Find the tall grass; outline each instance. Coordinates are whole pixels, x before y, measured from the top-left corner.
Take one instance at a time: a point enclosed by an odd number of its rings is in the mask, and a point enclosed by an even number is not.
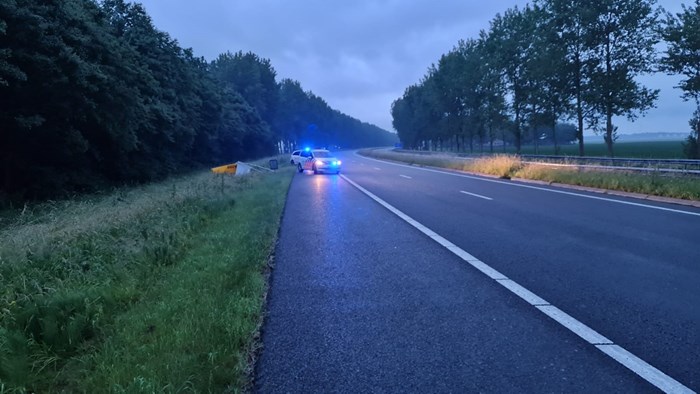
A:
[[[475,159],[471,161],[465,162],[462,169],[466,171],[475,172],[496,176],[502,178],[509,178],[517,171],[523,167],[523,164],[520,159],[514,156],[502,155],[496,155],[491,157]]]
[[[629,192],[691,200],[700,200],[700,179],[690,176],[668,176],[653,172],[645,174],[612,172],[548,167],[531,164],[514,173],[514,177],[544,181],[552,183],[568,184]]]
[[[686,158],[683,151],[683,141],[651,141],[629,142],[619,141],[614,144],[614,153],[616,157],[620,157],[656,159],[681,159]],[[585,155],[595,157],[604,157],[608,156],[607,145],[603,142],[592,142],[588,141],[585,145]],[[579,156],[579,151],[578,144],[566,144],[560,146],[559,154],[569,156]],[[555,155],[554,146],[545,145],[547,146],[540,146],[537,153],[541,155]],[[522,147],[521,153],[526,154],[535,154],[534,146],[528,145]],[[514,154],[516,149],[512,146],[506,148],[507,153]]]
[[[700,201],[700,178],[689,176],[667,176],[654,172],[644,174],[562,168],[522,163],[516,156],[500,155],[470,160],[447,156],[441,156],[400,153],[384,150],[368,150],[360,150],[361,154],[377,158],[404,162],[414,164],[466,171],[497,176],[503,178],[519,178],[593,187],[667,197]]]
[[[9,392],[38,391],[174,391],[184,389],[221,391],[227,387],[240,387],[245,383],[246,351],[258,322],[264,285],[263,271],[274,240],[292,170],[277,173],[223,178],[206,172],[140,188],[114,190],[112,194],[73,201],[51,202],[4,216],[0,236],[0,389]]]

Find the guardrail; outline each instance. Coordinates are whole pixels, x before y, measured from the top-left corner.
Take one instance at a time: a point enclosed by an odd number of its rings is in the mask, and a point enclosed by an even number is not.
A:
[[[700,160],[682,159],[652,159],[630,158],[591,157],[569,156],[535,155],[519,155],[524,162],[563,167],[570,167],[596,169],[626,171],[651,172],[681,174],[686,174],[700,176]],[[448,155],[458,159],[469,160],[490,155],[488,154],[479,154],[473,155],[457,154],[445,152],[425,151],[415,151],[399,149],[393,149],[398,152],[423,155]]]
[[[589,168],[593,168],[632,171],[655,172],[682,173],[700,175],[700,160],[680,159],[652,159],[630,158],[590,157],[564,156],[532,155],[520,155],[521,158],[530,163],[551,164],[559,166],[571,166]]]

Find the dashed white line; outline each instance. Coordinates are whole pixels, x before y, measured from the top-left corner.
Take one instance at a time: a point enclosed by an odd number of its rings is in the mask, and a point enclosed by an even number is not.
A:
[[[372,167],[376,170],[381,170],[381,168],[377,167]]]
[[[356,156],[369,160],[385,164],[431,172],[447,175],[488,182],[530,189],[579,197],[615,203],[646,208],[695,216],[700,216],[700,213],[693,212],[657,206],[607,198],[582,194],[560,190],[546,188],[517,183],[485,178],[474,176],[438,170],[407,165],[386,161],[379,160],[367,157],[361,156],[355,152]]]
[[[412,179],[412,177],[405,175],[401,174],[398,176],[408,179]]]
[[[472,196],[487,200],[493,200],[493,198],[492,198],[477,194],[468,192],[466,191],[460,191],[460,193],[461,193]]]
[[[618,362],[661,390],[668,393],[694,393],[692,390],[613,342],[604,336],[520,285],[452,243],[372,193],[350,179],[346,176],[341,174],[342,178],[369,197],[462,259],[528,303],[602,352]]]

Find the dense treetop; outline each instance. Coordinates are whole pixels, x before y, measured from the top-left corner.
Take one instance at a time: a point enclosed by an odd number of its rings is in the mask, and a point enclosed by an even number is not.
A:
[[[668,44],[668,48],[662,62],[662,68],[670,73],[683,75],[683,79],[678,87],[683,91],[683,99],[695,101],[696,108],[692,118],[689,123],[691,127],[691,133],[687,140],[685,148],[686,153],[690,158],[700,159],[700,0],[695,0],[695,5],[691,7],[683,6],[683,11],[676,15],[666,14],[666,25],[663,31],[663,35]]]
[[[700,64],[700,0],[677,15],[669,15],[663,20],[654,0],[536,0],[523,8],[512,8],[492,18],[489,29],[481,31],[478,38],[462,41],[430,68],[422,80],[407,89],[392,105],[393,124],[405,146],[421,149],[473,150],[475,140],[483,150],[486,142],[494,151],[494,144],[512,144],[519,153],[522,144],[550,144],[567,143],[578,139],[580,155],[584,155],[584,127],[602,134],[612,157],[617,136],[614,118],[623,117],[633,120],[654,107],[659,92],[639,84],[637,76],[657,72],[659,61],[656,44],[663,38],[669,43],[668,50],[661,63],[666,71],[686,76],[680,86],[686,99],[698,102],[698,68]],[[685,149],[690,157],[699,156],[700,109],[691,122],[692,131]],[[560,123],[570,120],[576,122],[574,135]]]
[[[210,63],[181,47],[167,33],[157,30],[142,6],[121,0],[65,0],[61,1],[3,0],[0,4],[0,192],[0,203],[52,196],[65,192],[92,190],[104,185],[147,181],[195,168],[249,159],[286,151],[302,143],[349,148],[392,144],[394,139],[392,134],[333,110],[321,98],[303,90],[298,82],[289,80],[277,81],[275,70],[269,61],[251,53],[224,53]]]

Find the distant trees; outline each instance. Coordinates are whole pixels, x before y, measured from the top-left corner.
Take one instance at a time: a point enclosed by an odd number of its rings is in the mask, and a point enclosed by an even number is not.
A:
[[[686,155],[691,158],[700,159],[700,0],[696,0],[694,7],[683,6],[683,11],[675,15],[666,14],[666,24],[663,34],[664,38],[668,43],[668,48],[662,62],[662,68],[669,73],[679,74],[684,77],[679,86],[683,93],[682,97],[686,100],[694,100],[696,104],[696,109],[690,122],[691,132],[686,141],[685,148]]]
[[[32,0],[3,0],[0,6],[0,203],[52,196],[65,192],[84,191],[115,183],[148,181],[193,168],[258,157],[288,150],[305,139],[317,145],[308,136],[310,129],[322,137],[324,144],[350,147],[393,144],[392,134],[332,110],[322,99],[302,90],[298,82],[286,80],[277,83],[275,71],[269,61],[251,53],[224,53],[211,63],[194,56],[192,49],[184,49],[166,33],[157,30],[142,6],[122,0],[70,0],[55,2]]]
[[[654,9],[655,0],[604,0],[593,2],[574,0],[537,0],[522,9],[516,7],[494,17],[488,31],[482,31],[478,40],[468,40],[467,51],[463,41],[429,70],[425,79],[405,92],[393,105],[394,125],[404,143],[419,135],[423,138],[417,145],[444,148],[445,134],[458,138],[452,118],[460,118],[464,130],[475,130],[471,136],[491,138],[491,151],[495,136],[500,137],[500,142],[513,144],[518,153],[524,141],[533,142],[536,151],[540,142],[551,141],[558,152],[557,124],[575,118],[577,125],[575,136],[579,143],[579,154],[584,155],[583,133],[585,125],[603,134],[611,157],[617,133],[612,119],[617,116],[625,116],[632,120],[654,106],[658,93],[639,84],[635,78],[640,75],[653,72],[657,62],[654,46],[658,41],[659,11]],[[438,119],[428,127],[424,124],[426,118],[415,109],[405,110],[418,102],[415,97],[422,97]],[[543,126],[550,132],[542,133]]]

